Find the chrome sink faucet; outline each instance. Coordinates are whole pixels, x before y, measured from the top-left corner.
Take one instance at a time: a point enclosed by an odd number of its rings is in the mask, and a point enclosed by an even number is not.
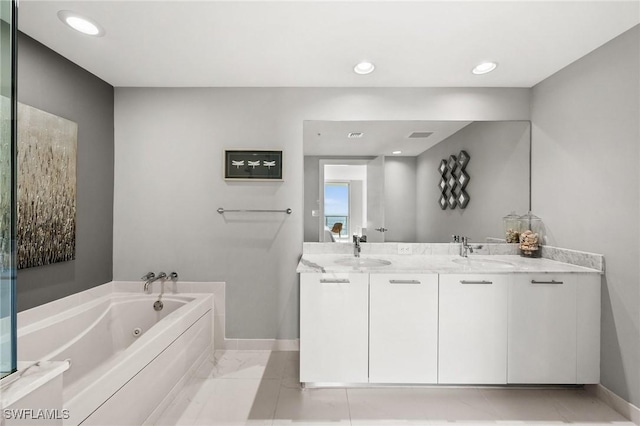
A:
[[[468,237],[459,237],[460,245],[460,256],[464,257],[468,257],[468,253],[473,253],[475,248],[476,249],[482,249],[483,245],[479,245],[473,246],[469,245]]]
[[[149,292],[149,288],[150,284],[158,280],[162,279],[166,279],[167,277],[166,273],[162,272],[161,271],[157,277],[154,272],[149,272],[144,276],[140,279],[146,280],[144,284],[144,292],[147,293]]]
[[[360,237],[357,235],[353,235],[354,249],[354,256],[356,257],[360,257],[361,247],[360,242],[361,244],[361,237]]]

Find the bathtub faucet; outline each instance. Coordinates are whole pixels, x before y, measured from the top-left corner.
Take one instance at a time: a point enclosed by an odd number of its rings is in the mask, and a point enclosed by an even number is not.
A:
[[[146,280],[150,279],[155,277],[155,273],[151,272],[146,273],[141,279]]]
[[[150,284],[158,280],[162,279],[166,279],[167,275],[163,272],[160,272],[158,276],[155,276],[154,272],[150,272],[141,278],[146,280],[144,286],[144,292],[147,293],[149,292],[149,288]]]

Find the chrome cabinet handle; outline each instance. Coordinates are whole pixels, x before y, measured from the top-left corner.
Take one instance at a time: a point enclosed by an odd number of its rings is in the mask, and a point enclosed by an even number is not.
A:
[[[384,232],[388,231],[388,229],[383,227],[379,227],[381,228],[375,228],[375,230],[380,232]]]
[[[327,284],[343,284],[350,283],[349,279],[320,279],[320,283]]]
[[[465,284],[493,284],[493,282],[489,281],[481,280],[483,281],[475,281],[465,280],[461,280],[460,283]]]
[[[550,281],[543,281],[531,280],[531,284],[563,284],[563,282],[561,281],[552,280]]]
[[[417,280],[389,280],[389,283],[392,284],[421,284],[421,282]]]

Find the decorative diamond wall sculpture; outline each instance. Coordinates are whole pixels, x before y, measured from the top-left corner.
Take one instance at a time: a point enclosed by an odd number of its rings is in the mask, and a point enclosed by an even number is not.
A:
[[[465,209],[471,199],[465,189],[469,182],[470,178],[465,170],[470,160],[470,156],[466,151],[462,150],[457,156],[451,155],[448,160],[444,158],[441,162],[438,169],[441,176],[439,183],[441,194],[438,201],[439,206],[444,210],[448,207],[453,210],[457,207]]]
[[[442,192],[446,191],[447,187],[447,182],[445,178],[443,177],[441,177],[440,182],[438,186],[439,186],[441,192]]]
[[[441,162],[439,168],[440,174],[443,178],[446,175],[448,170],[447,161],[443,159]]]
[[[447,199],[446,194],[442,193],[439,199],[439,204],[442,210],[446,210],[448,204],[447,203]]]

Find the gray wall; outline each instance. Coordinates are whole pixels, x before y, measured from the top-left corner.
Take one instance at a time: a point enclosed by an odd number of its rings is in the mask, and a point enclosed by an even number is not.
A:
[[[298,277],[295,270],[302,249],[303,233],[303,120],[464,120],[529,119],[529,89],[374,89],[194,88],[190,89],[116,88],[115,111],[114,280],[136,280],[148,270],[176,270],[183,280],[203,281],[216,280],[226,281],[226,335],[235,338],[296,338],[298,334]],[[284,182],[225,182],[222,178],[222,151],[224,147],[241,149],[270,148],[284,150]],[[293,214],[217,214],[217,207],[274,209],[293,208]]]
[[[401,157],[385,156],[384,172],[385,218],[384,224],[388,230],[385,234],[385,242],[417,242],[416,219],[416,157]]]
[[[77,173],[76,260],[21,270],[17,274],[17,296],[18,310],[23,310],[111,281],[113,266],[112,258],[113,246],[113,146],[114,139],[113,120],[114,88],[21,32],[18,38],[18,101],[78,123]]]
[[[318,200],[320,199],[319,184],[319,173],[320,171],[319,162],[322,157],[314,156],[304,156],[304,193],[303,224],[304,228],[303,233],[304,242],[319,242],[319,223],[320,217],[312,217],[312,210],[319,210]]]
[[[603,282],[601,352],[601,383],[636,406],[640,406],[640,251],[639,206],[640,182],[639,75],[640,30],[637,26],[535,86],[532,91],[533,180],[532,193],[533,211],[543,219],[548,230],[548,240],[551,245],[605,254],[606,272]]]
[[[521,215],[527,212],[529,204],[529,170],[530,126],[529,122],[477,122],[469,125],[420,155],[417,161],[417,226],[419,242],[449,242],[453,234],[468,236],[471,241],[482,242],[487,237],[503,237],[502,217],[514,211]],[[459,208],[442,210],[438,203],[440,192],[438,185],[440,178],[438,168],[442,159],[448,159],[450,155],[456,155],[463,149],[471,156],[466,171],[470,178],[466,191],[471,199],[465,210]]]

